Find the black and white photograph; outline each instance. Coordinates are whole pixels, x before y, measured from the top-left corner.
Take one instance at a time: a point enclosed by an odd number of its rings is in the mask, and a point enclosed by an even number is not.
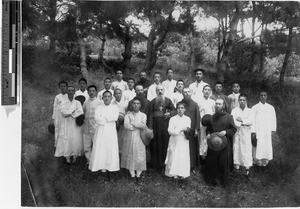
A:
[[[300,207],[300,1],[294,1],[89,1],[79,0],[32,0],[14,1],[2,0],[1,97],[1,162],[16,167],[19,192],[14,194],[21,207],[189,207],[205,208]],[[3,167],[5,187],[15,180],[9,178],[12,166]],[[12,192],[0,194],[7,205]],[[11,137],[18,138],[18,132],[20,136],[11,146]],[[13,124],[18,114],[20,122]]]

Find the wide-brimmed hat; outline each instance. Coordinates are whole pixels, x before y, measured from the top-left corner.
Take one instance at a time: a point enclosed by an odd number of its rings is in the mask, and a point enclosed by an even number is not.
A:
[[[203,126],[207,126],[211,124],[211,115],[209,114],[207,114],[203,116],[201,120],[201,122]]]
[[[146,128],[142,130],[141,131],[140,135],[143,143],[144,143],[145,146],[149,145],[154,136],[153,130],[152,130],[147,127],[148,128]]]
[[[85,117],[83,114],[79,116],[76,118],[76,123],[78,126],[82,126],[84,122]]]
[[[48,129],[49,133],[54,134],[55,132],[55,127],[53,123],[51,123],[48,125]]]
[[[227,146],[227,140],[226,136],[218,136],[217,133],[214,133],[210,135],[210,139],[207,139],[208,147],[213,150],[215,151],[219,151],[223,149]]]
[[[80,102],[82,106],[83,104],[84,103],[86,99],[85,96],[81,95],[79,95],[75,97],[75,100],[81,101]]]

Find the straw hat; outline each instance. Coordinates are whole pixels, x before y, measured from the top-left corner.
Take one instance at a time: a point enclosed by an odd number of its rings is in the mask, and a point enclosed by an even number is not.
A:
[[[152,130],[147,127],[148,128],[146,128],[142,130],[141,131],[140,135],[143,143],[144,143],[145,146],[149,145],[154,136],[153,130]]]
[[[221,136],[223,137],[218,136],[216,133],[212,133],[214,134],[211,134],[210,139],[207,139],[208,147],[213,150],[215,151],[219,151],[223,149],[227,146],[227,140],[226,136]]]

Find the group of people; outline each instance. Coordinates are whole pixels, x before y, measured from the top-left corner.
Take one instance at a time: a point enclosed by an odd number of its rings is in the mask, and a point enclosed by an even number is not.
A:
[[[240,93],[240,86],[238,82],[233,83],[232,94],[226,96],[223,92],[223,86],[221,82],[216,82],[213,93],[211,85],[202,80],[205,69],[194,69],[196,81],[187,86],[183,80],[173,80],[173,69],[166,69],[166,75],[167,79],[161,83],[161,74],[156,71],[153,75],[153,83],[148,80],[144,71],[139,74],[140,80],[136,82],[132,77],[124,82],[122,70],[118,70],[116,74],[117,80],[112,82],[111,78],[104,78],[104,89],[98,92],[96,85],[87,86],[87,82],[83,77],[79,81],[79,88],[76,92],[74,87],[63,81],[59,83],[60,94],[55,97],[53,113],[53,121],[55,128],[55,157],[65,157],[68,164],[75,163],[78,156],[85,155],[89,169],[93,172],[98,171],[106,172],[109,178],[109,172],[117,171],[123,168],[128,169],[130,176],[139,178],[144,171],[150,166],[158,172],[163,172],[167,176],[177,179],[185,178],[195,171],[197,166],[202,165],[205,179],[212,184],[220,183],[226,185],[229,172],[243,168],[243,172],[248,176],[250,167],[254,164],[264,167],[273,158],[272,143],[272,132],[276,130],[276,116],[274,107],[267,103],[267,93],[264,89],[260,93],[259,102],[251,108],[247,106],[247,95]],[[142,140],[142,132],[146,130],[153,130],[153,137],[149,145]]]

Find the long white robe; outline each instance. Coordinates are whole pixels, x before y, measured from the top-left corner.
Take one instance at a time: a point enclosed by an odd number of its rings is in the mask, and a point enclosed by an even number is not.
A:
[[[215,101],[209,98],[207,100],[204,96],[198,100],[198,103],[200,115],[201,119],[204,115],[208,114],[213,115],[215,112]],[[198,135],[199,141],[199,155],[204,157],[207,155],[207,151],[208,147],[207,142],[206,129],[207,127],[202,125],[202,123],[200,123],[200,138]]]
[[[90,160],[90,158],[92,150],[92,142],[94,137],[96,121],[95,120],[95,108],[101,104],[101,101],[96,97],[93,98],[89,98],[83,105],[83,109],[85,116],[85,118],[84,123],[82,127],[83,141],[84,150],[87,160]]]
[[[199,83],[196,81],[190,84],[189,87],[190,88],[192,93],[191,98],[193,100],[198,103],[198,102],[203,96],[203,88],[206,84],[207,85],[209,84],[201,80]]]
[[[168,80],[163,81],[162,84],[165,90],[164,95],[165,93],[165,96],[169,98],[170,100],[171,98],[171,97],[174,92],[175,86],[176,88],[177,81],[173,79],[171,81],[167,79]]]
[[[110,171],[119,171],[119,162],[118,143],[116,127],[116,122],[118,118],[119,112],[119,108],[115,105],[111,104],[107,106],[104,104],[102,104],[96,108],[95,113],[96,128],[93,143],[93,147],[90,161],[89,168],[93,172],[98,170],[103,169]]]
[[[251,132],[251,125],[253,124],[254,120],[254,115],[253,111],[249,108],[247,107],[243,110],[239,107],[237,107],[232,110],[232,114],[237,131],[234,136],[233,139],[233,150],[234,164],[236,165],[240,165],[245,167],[249,167],[252,166],[252,153]],[[239,116],[242,120],[242,123],[236,120]]]
[[[252,132],[257,134],[256,135],[257,141],[257,146],[253,151],[253,158],[259,160],[260,160],[264,159],[269,160],[273,159],[272,138],[272,131],[276,131],[277,125],[276,115],[275,110],[273,106],[267,103],[263,104],[260,101],[259,103],[253,106],[252,109],[254,112],[255,118],[254,123],[252,127]]]
[[[55,132],[55,140],[54,147],[58,146],[57,145],[57,142],[59,134],[60,127],[61,121],[63,117],[61,113],[61,106],[62,102],[69,98],[68,97],[68,96],[69,95],[60,93],[60,94],[57,95],[54,100],[53,109],[52,119],[54,120]]]
[[[187,116],[184,115],[181,117],[177,115],[171,118],[169,122],[168,131],[171,136],[169,141],[165,163],[166,164],[165,175],[170,177],[175,176],[180,176],[185,178],[190,175],[190,157],[189,142],[183,132],[187,127],[190,128],[191,126],[191,119]]]
[[[141,128],[145,128],[146,127],[146,123],[147,117],[144,113],[140,112],[136,113],[135,112],[131,112],[127,114],[126,113],[124,124],[125,129],[124,136],[124,141],[122,149],[121,167],[125,168],[129,170],[134,170],[141,171],[146,170],[146,148],[141,139],[140,134]]]
[[[55,152],[55,157],[59,157],[62,156],[66,157],[71,156],[81,156],[83,148],[83,142],[82,137],[81,126],[77,126],[76,121],[76,117],[83,114],[83,110],[80,102],[74,99],[71,101],[67,98],[61,105],[61,115],[62,113],[61,127],[59,133],[57,144]],[[66,118],[64,117],[69,114],[71,114],[71,116]]]

